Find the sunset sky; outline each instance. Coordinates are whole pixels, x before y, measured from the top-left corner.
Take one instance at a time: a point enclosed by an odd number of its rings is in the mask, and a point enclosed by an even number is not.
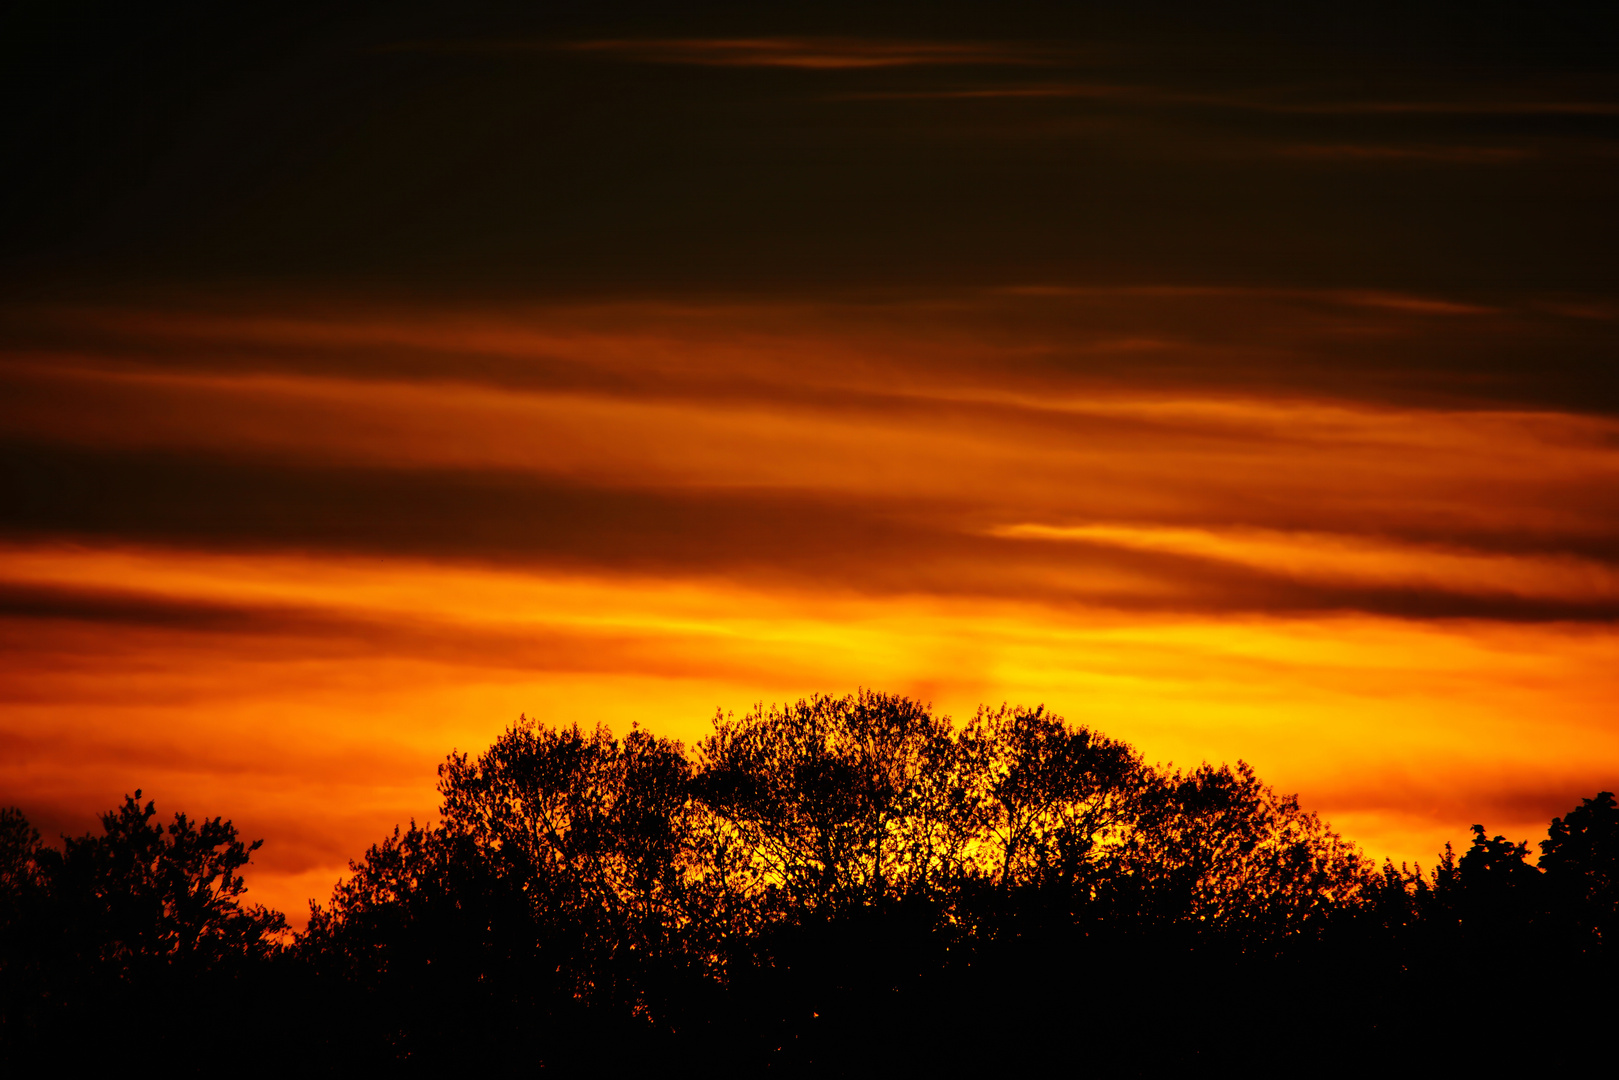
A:
[[[137,787],[167,812],[224,815],[265,844],[250,870],[251,895],[296,916],[393,824],[433,816],[435,767],[449,749],[478,750],[521,715],[697,739],[716,711],[863,686],[916,695],[959,720],[982,702],[1041,703],[1175,765],[1243,759],[1377,857],[1431,863],[1473,823],[1534,841],[1550,817],[1619,782],[1619,45],[1607,24],[1521,6],[1153,9],[1150,16],[1085,5],[530,5],[381,5],[344,17],[277,9],[35,4],[9,8],[0,30],[6,172],[0,183],[0,794],[49,835],[79,831]]]

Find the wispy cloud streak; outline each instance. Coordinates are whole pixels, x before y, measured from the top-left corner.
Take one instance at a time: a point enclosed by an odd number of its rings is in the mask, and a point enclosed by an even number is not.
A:
[[[567,49],[641,62],[726,67],[765,67],[830,70],[908,67],[941,67],[1024,65],[1050,62],[1051,50],[1022,46],[972,42],[901,41],[827,37],[826,38],[706,38],[594,40],[569,44]]]

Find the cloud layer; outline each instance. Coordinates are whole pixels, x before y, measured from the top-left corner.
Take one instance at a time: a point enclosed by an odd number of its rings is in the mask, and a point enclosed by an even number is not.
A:
[[[1396,355],[1443,322],[1501,319],[1499,312],[1429,298],[1217,290],[1218,320],[1199,290],[1127,290],[1113,309],[1085,290],[1026,289],[874,305],[638,304],[497,308],[172,303],[14,312],[15,344],[0,362],[5,555],[0,580],[11,791],[47,823],[81,823],[94,805],[137,785],[188,804],[216,797],[284,845],[262,865],[262,887],[286,904],[395,818],[430,812],[432,762],[453,745],[478,745],[523,710],[557,721],[604,716],[695,738],[713,708],[858,683],[919,692],[959,715],[983,700],[1040,700],[1176,761],[1247,756],[1387,854],[1428,857],[1461,807],[1507,806],[1503,827],[1574,796],[1619,765],[1616,735],[1604,727],[1619,606],[1619,427],[1606,416],[1506,404],[1500,387],[1416,388],[1369,373],[1355,398],[1288,357],[1331,351],[1345,322]],[[1286,311],[1241,363],[1237,323]],[[1120,335],[1120,309],[1131,306],[1155,336]]]

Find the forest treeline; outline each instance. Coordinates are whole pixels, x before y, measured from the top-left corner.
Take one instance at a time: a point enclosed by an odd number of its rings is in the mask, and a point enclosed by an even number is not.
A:
[[[1299,803],[1264,784],[1246,767],[1152,768],[1132,747],[1038,709],[987,708],[959,727],[908,698],[865,691],[722,716],[692,750],[645,732],[519,722],[480,755],[452,754],[439,769],[439,822],[398,830],[368,850],[298,935],[280,914],[246,903],[241,872],[254,851],[221,819],[159,821],[139,792],[103,818],[102,832],[47,846],[17,811],[0,814],[0,1045],[9,1063],[93,1059],[202,1072],[228,1061],[313,1072],[365,1067],[458,1073],[493,1067],[611,1075],[633,1067],[851,1074],[1045,1067],[1064,1073],[1149,1074],[1203,1065],[1339,1072],[1531,1058],[1550,1061],[1601,1038],[1612,1019],[1619,910],[1619,808],[1605,791],[1552,821],[1538,855],[1477,825],[1465,852],[1445,851],[1430,871],[1370,862]]]

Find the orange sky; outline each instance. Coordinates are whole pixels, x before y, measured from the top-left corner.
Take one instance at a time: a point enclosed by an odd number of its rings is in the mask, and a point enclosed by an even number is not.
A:
[[[1422,7],[1138,5],[1051,3],[651,5],[594,4],[130,7],[27,6],[0,34],[6,168],[0,171],[0,794],[50,835],[82,831],[136,787],[170,811],[226,816],[266,843],[250,870],[251,893],[294,916],[394,824],[433,814],[435,766],[450,749],[478,750],[520,715],[698,737],[715,711],[865,687],[918,695],[959,719],[981,703],[1043,704],[1177,766],[1242,758],[1379,857],[1425,863],[1475,822],[1530,841],[1581,798],[1619,786],[1619,263],[1619,45],[1600,9]]]
[[[1522,316],[1410,298],[1222,291],[1216,298],[1170,290],[1103,296],[991,289],[928,302],[370,306],[287,301],[29,309],[0,368],[17,509],[0,559],[2,791],[48,830],[76,830],[137,786],[167,810],[226,815],[265,843],[250,877],[254,895],[297,914],[394,823],[434,812],[434,766],[450,748],[477,749],[520,714],[698,738],[715,710],[864,685],[918,695],[958,718],[982,702],[1043,703],[1171,763],[1244,758],[1378,856],[1425,862],[1476,820],[1521,837],[1618,776],[1618,573],[1603,544],[1614,528],[1619,423],[1596,416],[1392,391],[1351,397],[1297,375],[1288,358],[1320,354],[1352,317],[1359,334],[1394,346]],[[1188,378],[1196,358],[1242,350],[1252,350],[1242,378]],[[1157,335],[1111,324],[1125,307]]]

